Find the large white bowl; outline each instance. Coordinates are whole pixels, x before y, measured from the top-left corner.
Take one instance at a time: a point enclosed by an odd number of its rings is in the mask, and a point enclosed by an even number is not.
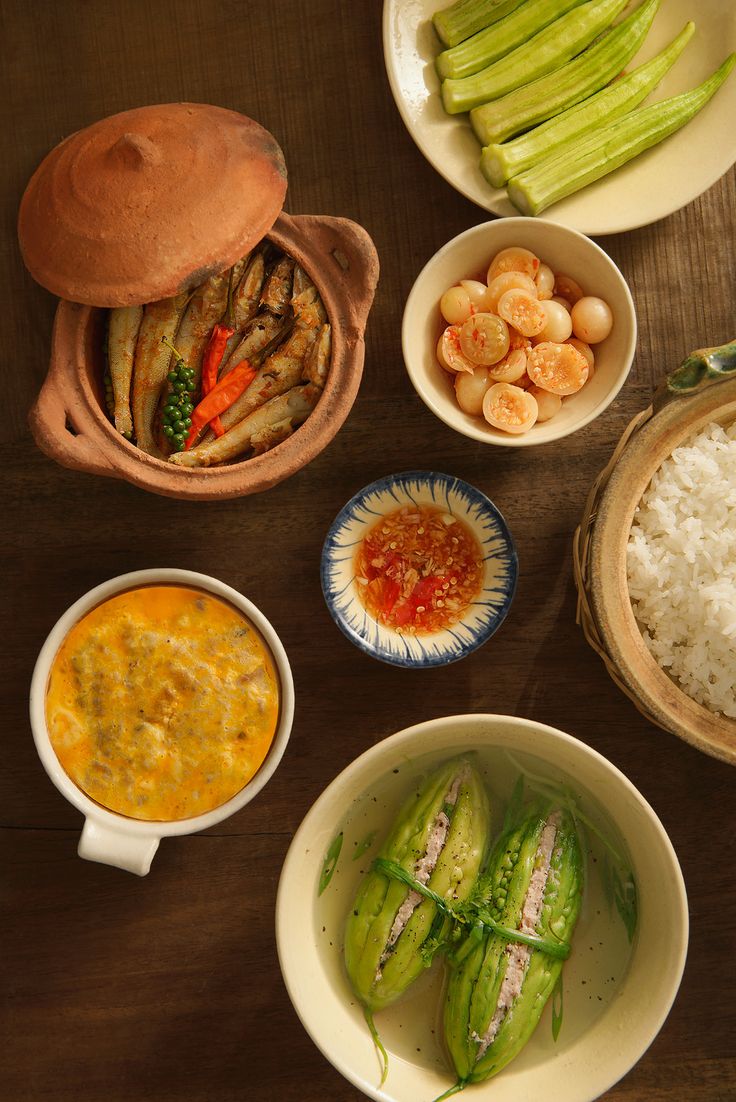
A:
[[[408,374],[420,398],[442,421],[467,437],[490,444],[513,447],[543,444],[562,438],[590,423],[608,407],[624,384],[633,362],[637,333],[636,312],[629,288],[617,266],[597,244],[575,230],[542,219],[510,218],[479,224],[450,240],[428,262],[418,276],[407,299],[402,322],[402,350]],[[604,341],[594,346],[595,374],[580,392],[564,399],[560,412],[547,422],[536,424],[525,434],[513,435],[494,428],[483,419],[463,412],[456,402],[452,377],[440,367],[436,355],[437,340],[446,325],[438,308],[443,292],[462,279],[478,278],[485,282],[487,268],[496,253],[515,244],[527,248],[555,270],[572,276],[587,294],[602,298],[610,304],[614,319],[613,331]]]
[[[77,852],[82,858],[116,866],[139,875],[146,875],[162,837],[187,834],[208,828],[233,814],[252,800],[272,776],[284,753],[292,726],[294,707],[293,680],[286,652],[271,624],[252,602],[231,587],[207,575],[180,569],[151,569],[131,572],[111,579],[92,589],[72,605],[54,625],[41,650],[34,669],[30,693],[30,718],[35,744],[45,770],[56,787],[86,817]],[[87,796],[71,779],[61,765],[51,744],[46,721],[45,702],[50,669],[58,649],[71,628],[93,608],[120,592],[142,586],[165,584],[187,586],[209,592],[233,605],[247,617],[260,633],[269,649],[277,671],[280,689],[280,711],[277,729],[267,756],[255,776],[230,800],[204,814],[172,822],[136,820],[103,807]]]
[[[384,1102],[431,1102],[455,1081],[441,1047],[441,967],[436,964],[398,1003],[376,1015],[376,1025],[389,1053],[389,1074],[381,1089],[379,1062],[360,1006],[351,989],[343,963],[343,930],[361,877],[369,867],[397,810],[417,777],[436,764],[460,753],[474,752],[491,791],[496,827],[518,773],[516,763],[575,792],[585,813],[627,850],[638,888],[639,918],[634,941],[630,946],[620,919],[606,902],[599,872],[604,859],[600,843],[589,833],[596,861],[588,861],[588,883],[570,957],[564,967],[564,1020],[557,1043],[551,1037],[549,1005],[533,1037],[519,1057],[494,1079],[468,1089],[468,1099],[486,1102],[592,1102],[629,1071],[652,1042],[666,1018],[680,984],[688,942],[688,914],[685,888],[675,852],[657,815],[627,778],[597,752],[567,734],[533,721],[508,716],[470,715],[437,719],[408,728],[373,746],[340,774],[317,800],[295,835],[283,866],[277,899],[276,928],[280,964],[288,992],[306,1030],[330,1062],[368,1097]],[[321,895],[317,894],[325,857],[340,830],[344,841],[331,881]]]

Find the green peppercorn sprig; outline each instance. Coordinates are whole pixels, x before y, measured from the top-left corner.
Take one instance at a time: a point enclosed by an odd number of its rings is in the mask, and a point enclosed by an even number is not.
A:
[[[182,451],[191,425],[191,417],[194,407],[192,399],[197,387],[194,369],[186,365],[185,360],[165,336],[161,339],[172,351],[177,358],[174,367],[168,374],[169,392],[162,414],[162,430],[175,451]]]

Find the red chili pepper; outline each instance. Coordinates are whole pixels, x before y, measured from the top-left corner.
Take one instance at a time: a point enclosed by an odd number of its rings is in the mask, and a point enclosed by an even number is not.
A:
[[[255,378],[257,371],[247,360],[243,360],[231,371],[222,378],[197,405],[192,414],[192,423],[183,450],[190,449],[205,426],[231,406],[244,392]]]
[[[207,396],[217,384],[218,373],[225,351],[228,339],[235,333],[234,328],[218,322],[214,327],[204,353],[201,378],[202,396]],[[211,421],[211,426],[218,437],[224,435],[224,429],[218,416]]]
[[[398,582],[387,579],[385,579],[384,589],[383,594],[382,609],[385,614],[390,614],[392,611],[400,593],[400,586]]]
[[[394,610],[394,621],[398,626],[402,626],[415,619],[419,608],[428,604],[434,593],[447,579],[443,576],[434,576],[430,575],[419,580],[415,585],[410,595],[401,602]]]

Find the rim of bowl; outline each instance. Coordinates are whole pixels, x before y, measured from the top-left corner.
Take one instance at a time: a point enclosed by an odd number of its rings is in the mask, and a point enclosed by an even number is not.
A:
[[[635,354],[638,331],[636,308],[627,282],[617,265],[604,249],[584,233],[562,224],[541,218],[520,217],[495,218],[472,226],[449,240],[432,255],[419,272],[408,294],[402,317],[401,339],[404,364],[414,389],[427,408],[451,429],[467,437],[491,446],[518,447],[544,446],[565,438],[583,428],[605,411],[621,390],[629,375]],[[618,379],[596,406],[576,423],[546,440],[537,441],[530,437],[531,433],[490,435],[482,430],[457,425],[446,412],[424,392],[421,383],[421,370],[414,370],[413,341],[409,326],[409,316],[420,294],[423,280],[437,266],[444,262],[450,253],[466,240],[487,233],[506,233],[509,228],[523,227],[523,233],[533,232],[536,226],[544,226],[543,232],[550,232],[561,237],[570,236],[585,242],[585,246],[601,256],[619,286],[627,305],[630,327],[630,332]]]
[[[346,638],[365,654],[388,665],[410,669],[426,669],[449,665],[469,655],[487,642],[502,625],[508,614],[515,595],[518,581],[519,565],[515,542],[503,514],[487,495],[463,479],[440,472],[410,470],[381,477],[355,493],[339,511],[329,528],[324,541],[321,555],[320,576],[323,597],[333,620]],[[370,493],[389,490],[399,479],[413,479],[427,482],[430,478],[444,479],[460,487],[492,517],[499,527],[508,554],[510,583],[495,620],[472,641],[464,645],[460,652],[449,657],[437,655],[421,660],[400,656],[390,656],[380,651],[342,619],[328,593],[328,565],[331,560],[330,546],[335,534],[342,526],[357,502]]]
[[[290,666],[286,652],[273,626],[253,603],[232,587],[208,575],[179,568],[153,568],[128,572],[110,579],[87,591],[61,615],[47,636],[35,664],[30,686],[30,720],[35,745],[43,766],[52,782],[65,798],[88,818],[121,832],[137,835],[164,837],[191,833],[218,823],[242,808],[257,795],[274,773],[284,754],[290,735],[294,711],[294,687]],[[271,653],[279,676],[280,692],[280,711],[278,725],[266,758],[252,779],[228,801],[202,814],[178,820],[142,820],[129,817],[98,804],[76,785],[63,768],[51,744],[45,714],[46,689],[51,666],[61,644],[73,626],[93,608],[119,593],[148,585],[182,584],[210,592],[232,604],[247,616],[262,635]]]
[[[296,831],[285,856],[278,884],[275,912],[275,928],[278,958],[283,980],[293,1006],[303,1026],[315,1045],[329,1062],[349,1081],[377,1102],[392,1102],[392,1097],[354,1073],[346,1060],[334,1056],[317,1038],[302,1011],[297,990],[292,984],[285,964],[292,916],[286,909],[287,882],[293,866],[302,865],[301,853],[324,804],[338,801],[353,779],[370,770],[374,763],[386,757],[384,772],[392,767],[392,761],[404,763],[406,758],[405,746],[421,736],[463,724],[468,728],[467,738],[471,729],[498,722],[510,728],[525,727],[577,750],[610,776],[644,811],[668,859],[677,896],[681,942],[676,969],[670,974],[669,989],[650,1030],[637,1047],[634,1059],[612,1079],[597,1087],[598,1092],[590,1101],[601,1096],[633,1068],[657,1037],[667,1019],[680,987],[687,957],[689,938],[689,913],[686,887],[677,854],[664,826],[651,805],[628,777],[608,759],[586,743],[559,729],[528,718],[492,713],[466,713],[426,720],[392,734],[367,749],[338,773],[313,802]],[[423,752],[436,752],[436,747]],[[367,788],[363,783],[361,793]]]

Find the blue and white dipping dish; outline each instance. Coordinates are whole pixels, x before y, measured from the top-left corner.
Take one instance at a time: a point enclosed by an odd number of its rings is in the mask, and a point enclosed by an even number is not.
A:
[[[390,664],[408,668],[428,668],[447,664],[461,659],[485,643],[501,625],[509,610],[516,589],[518,562],[515,546],[503,516],[489,499],[475,487],[451,475],[425,471],[409,471],[379,479],[359,491],[341,510],[329,530],[323,547],[321,567],[322,588],[329,611],[341,631],[359,648],[369,655]],[[434,505],[442,508],[467,526],[479,543],[485,558],[481,592],[461,619],[451,627],[431,634],[405,634],[377,622],[368,612],[359,596],[355,568],[356,555],[362,541],[379,518],[406,505]]]

